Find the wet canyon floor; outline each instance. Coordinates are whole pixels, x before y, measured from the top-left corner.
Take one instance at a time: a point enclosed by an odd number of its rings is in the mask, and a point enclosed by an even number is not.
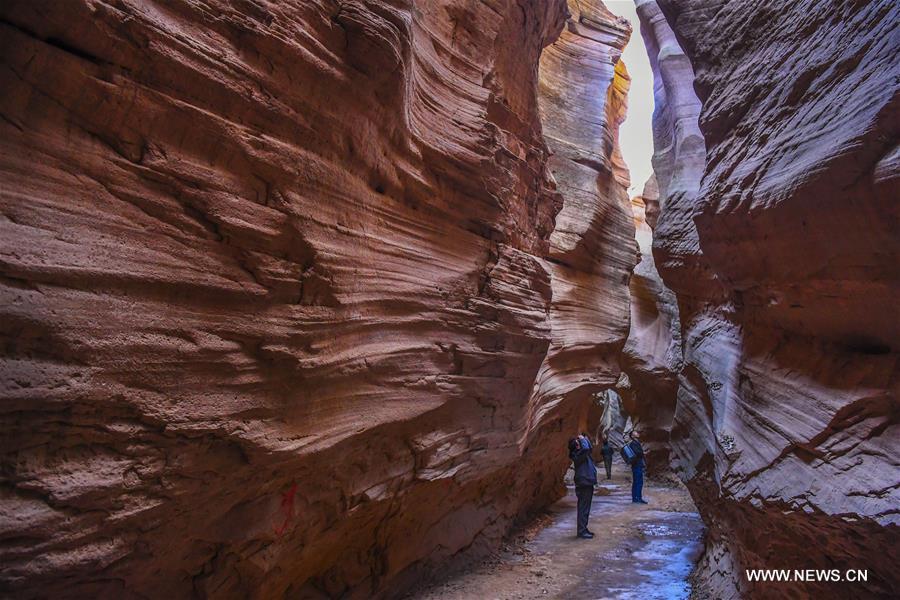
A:
[[[484,562],[410,596],[416,600],[457,599],[461,600],[480,599],[578,598],[584,600],[617,599],[685,599],[701,595],[691,591],[690,575],[702,551],[703,524],[687,492],[681,485],[649,482],[644,486],[644,496],[651,504],[643,505],[630,503],[630,472],[617,472],[610,481],[602,479],[594,496],[589,527],[596,535],[595,539],[583,540],[575,537],[576,498],[571,483],[567,494],[499,554]]]

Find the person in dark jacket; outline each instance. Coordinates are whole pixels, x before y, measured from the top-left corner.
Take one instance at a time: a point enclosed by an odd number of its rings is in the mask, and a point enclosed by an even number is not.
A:
[[[646,465],[644,456],[644,452],[639,440],[639,435],[635,432],[631,432],[629,446],[634,451],[635,457],[631,462],[632,476],[632,502],[645,504],[649,503],[642,498],[643,476]]]
[[[593,538],[594,534],[587,528],[594,488],[597,483],[597,473],[592,457],[592,444],[584,433],[569,442],[569,453],[574,466],[574,478],[577,501],[577,537],[585,539]]]
[[[608,439],[604,437],[602,446],[601,451],[603,458],[606,474],[606,479],[611,479],[611,468],[614,450],[609,443]]]

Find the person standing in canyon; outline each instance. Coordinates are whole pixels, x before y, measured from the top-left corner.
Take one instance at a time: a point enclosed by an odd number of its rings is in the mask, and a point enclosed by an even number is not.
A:
[[[601,453],[603,457],[607,480],[611,479],[611,468],[614,450],[610,444],[608,438],[604,437],[602,446],[601,447]]]
[[[642,498],[643,476],[646,465],[644,452],[639,440],[639,436],[636,431],[632,431],[629,435],[630,439],[628,446],[634,455],[630,462],[632,473],[632,502],[645,504],[649,503]]]
[[[577,501],[577,537],[584,539],[594,538],[594,534],[587,528],[595,485],[597,484],[597,470],[592,458],[592,445],[586,434],[583,433],[570,441],[569,446],[569,454],[574,466],[574,479]]]

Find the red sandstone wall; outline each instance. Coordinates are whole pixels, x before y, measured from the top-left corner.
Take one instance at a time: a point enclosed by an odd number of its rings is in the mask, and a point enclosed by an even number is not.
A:
[[[900,42],[896,30],[900,10],[895,2],[717,2],[676,0],[640,1],[641,18],[658,48],[655,170],[660,181],[661,209],[655,230],[654,255],[663,280],[677,293],[685,353],[671,440],[677,468],[687,482],[710,530],[702,572],[716,597],[895,597],[898,589],[898,427],[898,259],[900,255],[897,146],[900,135],[896,73],[900,71]],[[868,568],[869,584],[750,585],[742,575],[745,568]]]
[[[632,208],[641,256],[629,283],[631,314],[631,322],[628,338],[620,356],[620,363],[625,375],[617,383],[616,389],[622,397],[625,409],[641,434],[641,441],[647,456],[647,471],[652,474],[670,471],[670,434],[677,402],[678,374],[682,367],[682,342],[677,297],[663,282],[656,268],[652,250],[652,231],[650,222],[658,211],[659,197],[655,176],[651,175],[641,195],[632,198]]]
[[[625,88],[613,86],[613,63],[628,33],[598,6],[582,2],[569,21],[562,1],[137,2],[88,0],[60,2],[10,1],[0,5],[0,333],[3,342],[0,462],[0,587],[20,597],[375,596],[403,588],[457,556],[472,557],[492,548],[516,518],[558,497],[565,440],[586,416],[588,392],[614,381],[628,322],[627,276],[634,261],[622,179],[611,174]],[[545,142],[537,100],[539,56],[566,29],[541,66],[541,92],[606,98],[604,126],[582,126],[583,114],[545,114]],[[560,151],[550,160],[548,148],[568,144],[591,156],[587,165]],[[575,49],[592,64],[584,73],[562,49]],[[585,89],[570,90],[569,72],[583,73]],[[580,209],[592,214],[586,229],[574,222]],[[575,176],[588,187],[575,198]]]

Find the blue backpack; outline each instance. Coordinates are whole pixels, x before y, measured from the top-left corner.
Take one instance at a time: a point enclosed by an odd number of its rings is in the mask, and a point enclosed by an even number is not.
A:
[[[626,464],[631,465],[632,461],[636,458],[636,452],[631,448],[630,444],[626,444],[621,448],[620,452],[622,457]]]

